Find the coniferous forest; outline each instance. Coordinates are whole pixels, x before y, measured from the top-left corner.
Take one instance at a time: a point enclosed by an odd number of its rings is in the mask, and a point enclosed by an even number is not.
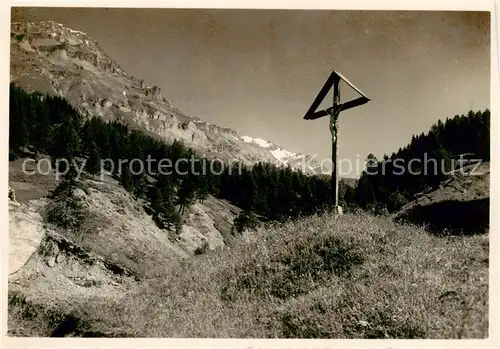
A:
[[[457,115],[442,122],[441,120],[434,124],[427,134],[414,135],[407,146],[398,150],[389,157],[385,155],[383,159],[379,160],[372,154],[368,155],[366,168],[359,180],[356,188],[355,201],[362,208],[386,209],[390,212],[398,210],[402,205],[414,199],[414,195],[430,188],[436,189],[449,171],[456,169],[460,164],[460,156],[467,154],[463,159],[471,159],[483,161],[490,161],[490,112],[487,108],[485,111],[469,111],[467,115]]]
[[[119,179],[124,187],[136,197],[148,200],[156,222],[163,227],[179,227],[180,215],[194,202],[204,200],[208,194],[227,200],[248,212],[252,212],[267,219],[276,220],[296,217],[321,211],[330,205],[330,180],[328,176],[308,176],[288,168],[280,168],[267,163],[259,163],[250,168],[241,164],[225,167],[219,162],[212,162],[212,168],[200,168],[209,165],[209,161],[201,161],[202,157],[177,140],[170,144],[155,139],[137,130],[132,130],[120,122],[106,122],[98,118],[85,118],[63,98],[26,92],[22,89],[10,84],[10,120],[9,155],[11,160],[23,155],[22,150],[27,148],[36,153],[49,155],[54,160],[65,158],[70,164],[76,159],[86,159],[85,171],[95,174],[99,173],[102,159],[111,159],[108,163],[119,164],[122,159],[123,167],[105,168]],[[193,171],[189,162],[179,162],[179,170],[166,174],[158,169],[161,159],[169,159],[173,165],[180,159],[190,159],[198,157]],[[139,159],[145,165],[149,159],[151,173],[142,172],[129,163],[131,159]]]
[[[36,153],[49,155],[53,160],[64,158],[70,162],[74,159],[86,159],[85,170],[96,175],[100,170],[102,159],[111,159],[114,165],[125,159],[139,159],[145,164],[151,159],[151,173],[130,171],[129,162],[121,168],[107,168],[134,197],[148,200],[155,221],[162,227],[178,228],[180,224],[180,215],[194,202],[203,200],[210,194],[229,201],[247,212],[252,212],[267,219],[274,220],[293,218],[318,212],[331,207],[330,188],[330,176],[308,176],[299,171],[275,166],[267,163],[259,163],[250,168],[242,165],[240,173],[237,166],[221,168],[222,164],[214,161],[212,169],[201,168],[209,163],[201,161],[202,157],[182,143],[174,141],[171,145],[155,139],[137,130],[132,130],[120,122],[106,122],[98,118],[85,117],[62,98],[36,93],[28,93],[11,83],[10,93],[9,156],[11,160],[23,155],[24,148]],[[413,198],[414,194],[430,187],[437,187],[445,174],[440,170],[415,175],[396,167],[395,159],[401,159],[406,166],[413,158],[421,159],[420,167],[429,158],[443,160],[449,171],[453,157],[466,153],[473,153],[476,158],[488,161],[490,156],[489,111],[484,110],[437,122],[428,133],[414,136],[407,146],[379,161],[371,153],[368,157],[368,164],[355,189],[341,183],[339,200],[342,205],[366,209],[375,207],[394,211]],[[186,167],[168,174],[161,174],[158,168],[161,159],[168,159],[173,163],[180,159],[189,159],[193,157],[198,158],[194,172],[186,162]],[[70,182],[74,179],[74,171],[69,171],[68,177]]]

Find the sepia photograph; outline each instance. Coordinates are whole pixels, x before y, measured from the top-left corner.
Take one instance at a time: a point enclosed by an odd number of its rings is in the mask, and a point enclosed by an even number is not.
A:
[[[490,195],[490,152],[491,11],[161,8],[12,7],[10,17],[8,152],[8,266],[7,337],[359,339],[489,339]]]

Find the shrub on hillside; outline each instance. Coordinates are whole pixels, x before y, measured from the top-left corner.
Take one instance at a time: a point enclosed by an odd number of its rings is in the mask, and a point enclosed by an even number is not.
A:
[[[46,206],[44,213],[44,220],[49,223],[61,228],[77,232],[83,224],[88,213],[86,208],[82,202],[82,195],[75,195],[75,191],[77,184],[72,180],[64,180],[50,193],[49,197],[52,201]],[[84,195],[85,191],[83,190],[78,190]]]
[[[66,197],[59,197],[47,205],[44,216],[46,222],[61,228],[73,231],[78,231],[85,219],[85,208],[78,198],[71,196]]]
[[[11,36],[17,41],[20,42],[24,40],[25,36],[25,34],[14,34],[14,32]]]
[[[165,212],[155,212],[153,215],[153,219],[157,226],[161,229],[167,229],[176,233],[179,234],[182,232],[182,221],[181,217],[177,212],[171,211]]]
[[[260,222],[257,217],[253,212],[249,211],[241,211],[237,218],[234,220],[233,225],[233,230],[235,230],[239,233],[242,233],[245,229],[254,230],[258,228],[260,224]]]
[[[18,159],[19,157],[20,156],[16,152],[9,148],[9,161],[14,161]]]
[[[209,245],[207,241],[204,241],[203,243],[194,250],[194,255],[201,255],[206,253],[210,250]]]

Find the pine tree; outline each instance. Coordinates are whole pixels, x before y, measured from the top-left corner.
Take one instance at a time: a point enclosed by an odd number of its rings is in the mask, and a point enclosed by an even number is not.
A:
[[[358,186],[357,184],[355,196],[356,196],[356,201],[359,206],[363,208],[367,208],[372,205],[375,204],[376,200],[375,195],[375,191],[372,184],[370,180],[370,176],[365,173],[363,173],[358,181]]]
[[[267,176],[268,187],[267,190],[267,202],[269,217],[273,219],[277,219],[279,212],[279,207],[278,186],[279,176],[278,169],[274,166],[268,165],[266,171],[268,175]]]
[[[95,175],[95,174],[99,174],[101,170],[101,160],[99,151],[95,141],[92,140],[90,144],[89,154],[88,159],[86,163],[86,168],[88,172]]]
[[[285,167],[287,168],[281,169],[278,182],[278,203],[279,201],[278,212],[279,216],[284,218],[289,217],[292,215],[294,199],[293,186],[293,173],[290,167]]]
[[[253,180],[254,190],[252,206],[260,214],[265,216],[269,216],[268,197],[268,188],[269,184],[268,179],[266,175],[264,167],[262,163],[258,163],[252,168],[251,175]]]
[[[252,211],[243,210],[240,213],[234,220],[233,225],[233,233],[235,229],[237,233],[241,233],[246,229],[254,230],[257,229],[260,224],[260,222],[256,216]]]
[[[123,163],[120,171],[121,175],[121,181],[122,185],[127,191],[132,192],[134,187],[133,184],[132,176],[127,162],[124,165]]]
[[[157,185],[151,185],[153,186],[149,187],[148,196],[151,206],[152,210],[158,211],[163,201],[162,195],[160,189]]]
[[[190,206],[194,202],[196,191],[195,183],[191,176],[186,176],[182,181],[177,194],[178,196],[179,214],[183,215],[186,208]]]
[[[49,154],[54,160],[61,159],[66,159],[69,163],[73,162],[71,160],[77,155],[80,149],[80,138],[78,134],[74,124],[70,118],[61,123],[55,126],[53,132],[53,137],[51,137],[51,143],[49,147]]]
[[[169,230],[173,230],[179,234],[182,227],[182,223],[181,216],[176,212],[174,202],[170,199],[168,199],[163,202],[163,210],[162,212],[164,216],[166,223],[166,225]]]
[[[147,189],[148,185],[148,181],[146,176],[143,172],[142,174],[136,175],[133,176],[133,193],[138,198],[142,197],[145,193]]]
[[[54,134],[51,140],[51,144],[49,147],[52,160],[59,163],[59,171],[64,174],[63,178],[67,185],[63,185],[67,190],[67,194],[72,195],[78,173],[75,167],[76,157],[80,149],[80,140],[79,135],[71,119],[67,118],[60,124],[55,127]]]
[[[35,152],[44,152],[48,149],[50,142],[50,116],[49,117],[50,110],[47,103],[44,99],[44,97],[40,97],[36,99],[36,115],[34,123],[34,129],[33,133]]]
[[[202,204],[207,197],[208,197],[209,193],[209,181],[208,183],[209,177],[207,176],[198,175],[197,178],[196,193],[195,198],[201,202]]]
[[[153,218],[160,228],[174,229],[178,233],[181,228],[181,216],[176,212],[173,197],[172,188],[168,179],[162,179],[163,186],[153,185],[150,189],[148,195],[151,203],[151,207],[154,211]]]
[[[9,114],[9,146],[15,153],[19,152],[20,148],[27,145],[29,134],[26,116],[26,105],[27,95],[12,84],[10,86],[10,96],[9,105],[10,109]]]
[[[239,182],[240,186],[237,190],[237,201],[239,206],[245,210],[252,210],[254,207],[255,201],[256,185],[251,172],[246,166],[242,171],[241,177],[239,178]]]

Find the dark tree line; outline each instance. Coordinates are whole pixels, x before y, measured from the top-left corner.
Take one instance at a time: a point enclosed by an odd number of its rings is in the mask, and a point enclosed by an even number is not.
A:
[[[447,119],[444,123],[440,120],[432,126],[427,134],[414,135],[410,143],[390,156],[384,156],[384,159],[378,160],[371,153],[368,157],[366,168],[358,182],[355,195],[355,202],[363,208],[373,207],[385,208],[390,212],[398,209],[407,202],[413,199],[415,194],[430,188],[437,188],[448,172],[460,166],[458,160],[463,153],[477,160],[490,161],[490,110],[471,112],[466,115],[457,115],[453,118]]]
[[[22,155],[26,149],[36,153],[48,154],[53,160],[64,158],[69,161],[74,159],[85,160],[85,170],[93,175],[101,172],[101,159],[105,169],[120,180],[124,188],[137,197],[147,200],[154,220],[162,227],[178,228],[185,209],[197,201],[202,201],[210,194],[229,201],[247,211],[252,211],[261,216],[271,219],[291,218],[318,212],[330,206],[330,180],[328,176],[306,176],[301,172],[261,162],[250,168],[237,163],[229,167],[217,162],[210,163],[177,140],[170,144],[155,139],[137,130],[133,130],[119,122],[106,122],[98,118],[85,118],[63,98],[26,92],[22,89],[10,84],[10,123],[9,152],[11,159]],[[167,175],[165,167],[158,167],[168,159],[170,164],[175,164],[179,159],[197,159],[193,169],[190,162],[179,162],[178,172],[171,166]],[[140,172],[141,162],[144,167]]]
[[[10,92],[9,154],[11,159],[22,155],[27,148],[30,152],[47,154],[54,160],[65,158],[71,164],[74,159],[85,160],[85,170],[93,175],[101,172],[101,165],[121,182],[124,188],[137,197],[147,201],[154,219],[161,227],[178,228],[185,209],[197,201],[203,201],[210,194],[228,201],[245,210],[273,220],[293,218],[318,212],[331,207],[330,176],[306,176],[302,172],[266,163],[259,163],[250,168],[237,163],[229,167],[217,162],[211,163],[177,140],[170,144],[153,138],[120,122],[106,122],[98,118],[84,117],[63,98],[27,92],[11,83]],[[410,144],[379,161],[370,153],[368,166],[360,178],[355,189],[341,182],[339,198],[341,205],[355,205],[363,208],[382,207],[392,212],[413,198],[414,194],[430,187],[436,187],[445,175],[440,167],[442,162],[446,171],[450,170],[453,158],[465,153],[472,153],[477,158],[487,161],[490,157],[490,111],[484,110],[437,122],[428,133],[413,136]],[[161,168],[162,160],[168,159],[170,164],[175,164],[179,159],[197,159],[193,169],[190,162],[181,162],[177,172],[171,165],[169,174],[165,174],[165,167]],[[66,176],[69,189],[74,185],[75,170],[71,167]],[[423,164],[430,159],[436,159],[439,164],[437,170],[431,165],[423,172]],[[412,164],[413,173],[421,171],[419,175],[412,174],[407,170],[411,159],[421,160]],[[145,166],[141,173],[139,162]],[[405,170],[401,172],[401,163]]]

